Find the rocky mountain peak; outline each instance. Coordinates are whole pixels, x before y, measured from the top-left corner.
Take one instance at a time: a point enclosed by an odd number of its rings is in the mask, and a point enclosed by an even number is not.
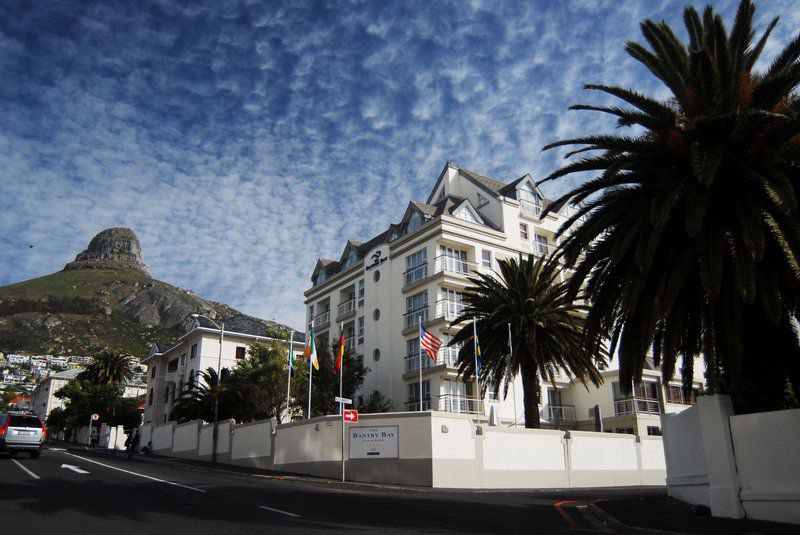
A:
[[[149,276],[147,268],[143,262],[143,258],[140,243],[135,233],[130,228],[110,228],[102,231],[93,238],[86,249],[77,255],[74,261],[69,263],[65,266],[64,271],[69,271],[81,269],[126,269],[135,270]]]

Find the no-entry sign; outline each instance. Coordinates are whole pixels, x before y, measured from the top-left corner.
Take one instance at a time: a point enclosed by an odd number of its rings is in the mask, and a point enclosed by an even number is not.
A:
[[[346,422],[357,423],[359,420],[358,415],[358,411],[356,410],[344,410],[343,413],[343,420]]]

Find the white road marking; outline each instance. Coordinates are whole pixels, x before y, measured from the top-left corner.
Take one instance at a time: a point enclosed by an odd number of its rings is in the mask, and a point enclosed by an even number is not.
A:
[[[111,469],[158,482],[167,484],[203,493],[208,492],[205,490],[196,488],[169,481],[130,471],[87,458],[82,457],[65,451],[64,454],[92,463]]]
[[[263,505],[259,507],[265,510],[285,515],[292,517],[298,518],[301,516],[296,514],[281,510],[272,508]]]
[[[15,459],[12,459],[13,462],[29,475],[35,479],[40,479],[40,477],[24,466]]]
[[[62,469],[65,468],[73,471],[79,474],[88,474],[89,472],[82,469],[74,465],[62,464],[61,467]]]

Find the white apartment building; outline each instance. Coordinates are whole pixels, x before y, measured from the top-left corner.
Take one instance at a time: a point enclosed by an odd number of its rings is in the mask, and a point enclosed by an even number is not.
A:
[[[529,174],[505,184],[447,162],[425,202],[410,202],[401,221],[367,242],[347,241],[339,260],[319,259],[312,273],[312,287],[304,293],[308,324],[314,323],[318,346],[339,337],[339,325],[343,322],[347,344],[361,356],[368,370],[360,393],[377,390],[390,399],[395,411],[430,410],[477,414],[487,418],[493,411],[506,425],[524,421],[521,380],[517,378],[506,399],[492,391],[482,400],[472,382],[459,379],[456,368],[458,348],[445,346],[456,331],[449,324],[461,313],[468,276],[477,272],[492,273],[499,260],[526,255],[545,256],[558,244],[553,235],[573,210],[568,206],[542,217],[547,201]],[[615,408],[625,412],[625,400],[611,391],[615,372],[609,367],[606,385],[581,396],[582,384],[573,385],[565,375],[559,375],[555,385],[542,385],[541,417],[544,424],[568,428],[594,429],[594,416],[588,410],[598,403],[603,420],[616,417]],[[423,377],[420,396],[418,325],[421,319],[426,329],[445,342],[434,362],[424,354],[421,362]],[[626,418],[608,421],[607,429],[638,433],[641,427]],[[631,401],[634,420],[640,415],[636,401]]]
[[[185,385],[201,380],[200,372],[212,368],[217,370],[220,357],[220,330],[206,318],[201,317],[196,320],[192,329],[181,337],[175,345],[156,344],[142,363],[148,367],[147,397],[145,403],[144,423],[162,424],[169,421],[170,412]],[[275,341],[287,343],[287,340],[273,339],[267,331],[267,326],[262,320],[244,315],[240,315],[226,321],[224,325],[221,359],[221,367],[233,370],[239,360],[244,359],[250,346],[256,342],[265,343]],[[302,354],[304,348],[305,334],[301,332],[295,332],[292,339],[292,349],[296,357]]]

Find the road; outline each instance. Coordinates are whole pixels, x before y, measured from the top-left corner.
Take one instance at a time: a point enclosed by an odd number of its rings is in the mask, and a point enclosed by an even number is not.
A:
[[[36,460],[22,453],[14,459],[0,453],[0,533],[133,533],[144,534],[217,533],[298,533],[324,531],[359,533],[444,533],[573,533],[597,531],[597,526],[569,501],[593,498],[593,493],[551,493],[512,491],[449,491],[350,484],[300,478],[279,478],[199,467],[142,456],[128,459],[119,454],[50,447]]]

